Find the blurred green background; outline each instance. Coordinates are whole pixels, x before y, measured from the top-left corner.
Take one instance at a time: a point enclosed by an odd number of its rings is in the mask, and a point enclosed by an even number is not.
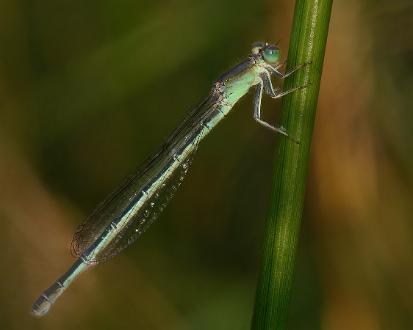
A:
[[[0,7],[0,329],[249,329],[261,252],[261,244],[272,179],[273,154],[279,137],[256,124],[252,118],[251,95],[243,99],[233,112],[201,145],[185,182],[159,220],[136,244],[114,259],[82,275],[44,319],[34,319],[29,313],[33,299],[73,263],[68,249],[73,231],[99,202],[158,147],[188,111],[206,96],[214,79],[246,56],[255,40],[278,41],[286,53],[294,5],[289,1],[189,1],[99,1],[57,0],[33,1],[1,0]],[[409,0],[350,1],[334,2],[312,150],[312,161],[291,308],[290,329],[413,329],[413,95],[413,3]],[[265,118],[276,123],[280,103],[266,99],[263,105]]]

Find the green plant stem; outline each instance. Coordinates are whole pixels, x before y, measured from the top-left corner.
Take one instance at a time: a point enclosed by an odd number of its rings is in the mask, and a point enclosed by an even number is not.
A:
[[[275,167],[275,177],[270,209],[265,232],[262,264],[259,276],[254,313],[252,323],[252,329],[285,329],[286,327],[297,245],[303,208],[310,148],[319,91],[322,68],[331,10],[332,0],[297,0],[295,8],[294,18],[287,63],[290,69],[299,64],[311,62],[285,82],[285,91],[294,86],[308,86],[289,95],[283,100],[282,123],[291,137],[300,141],[298,145],[290,139],[282,138],[276,154]]]

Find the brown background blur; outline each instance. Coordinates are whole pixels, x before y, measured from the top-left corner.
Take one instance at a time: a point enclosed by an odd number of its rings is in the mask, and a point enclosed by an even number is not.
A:
[[[187,112],[206,96],[213,80],[248,54],[252,41],[280,41],[280,47],[287,52],[293,9],[289,1],[195,1],[191,0],[157,1],[1,0],[0,11],[0,329],[249,329],[261,252],[263,226],[269,203],[274,150],[279,137],[256,125],[252,118],[251,94],[243,99],[228,119],[219,125],[201,146],[184,184],[159,220],[136,244],[114,259],[82,275],[62,297],[47,317],[38,320],[28,315],[34,298],[72,264],[73,259],[68,251],[72,233],[97,203],[159,146]],[[384,1],[354,0],[334,2],[314,136],[309,181],[290,317],[290,329],[413,329],[413,138],[413,4],[411,0]],[[280,104],[266,98],[263,107],[266,118],[275,123]]]

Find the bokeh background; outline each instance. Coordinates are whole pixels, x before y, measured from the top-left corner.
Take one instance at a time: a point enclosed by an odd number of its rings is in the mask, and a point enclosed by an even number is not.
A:
[[[287,53],[293,9],[291,0],[258,1],[186,0],[165,1],[51,0],[39,1],[1,0],[0,11],[0,329],[249,329],[259,268],[264,224],[269,203],[274,153],[279,137],[252,121],[251,94],[243,99],[229,118],[219,125],[200,147],[186,180],[158,222],[134,245],[118,257],[87,272],[64,294],[46,318],[34,319],[28,312],[35,297],[73,263],[68,249],[73,231],[99,202],[158,147],[188,111],[206,96],[213,80],[248,54],[251,43],[257,40],[279,41],[280,47]],[[314,136],[305,209],[289,323],[291,329],[413,329],[413,4],[411,0],[352,0],[334,2]],[[276,122],[281,104],[266,99],[263,106],[266,119]]]

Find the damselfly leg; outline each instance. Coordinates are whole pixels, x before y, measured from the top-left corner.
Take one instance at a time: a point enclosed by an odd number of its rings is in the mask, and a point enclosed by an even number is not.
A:
[[[299,70],[305,66],[309,65],[312,63],[311,61],[302,63],[291,69],[290,70],[283,73],[284,72],[279,71],[279,69],[285,66],[286,66],[287,62],[285,60],[283,63],[275,67],[270,67],[268,68],[269,70],[270,71],[277,76],[282,79],[284,79],[288,77]]]
[[[253,115],[255,120],[261,125],[270,129],[287,137],[289,137],[284,127],[276,127],[263,120],[261,117],[261,101],[263,93],[263,88],[264,88],[262,83],[259,83],[256,88],[256,92],[254,98],[254,111]]]
[[[274,89],[271,80],[269,72],[265,72],[260,75],[261,81],[256,88],[256,92],[254,98],[254,119],[261,125],[270,129],[287,137],[299,145],[299,142],[295,139],[290,137],[286,131],[284,127],[277,127],[272,125],[265,121],[261,117],[261,102],[263,91],[271,97],[275,99],[280,98],[284,96],[294,92],[300,89],[307,87],[307,85],[295,87],[285,91],[281,91],[281,89]]]

